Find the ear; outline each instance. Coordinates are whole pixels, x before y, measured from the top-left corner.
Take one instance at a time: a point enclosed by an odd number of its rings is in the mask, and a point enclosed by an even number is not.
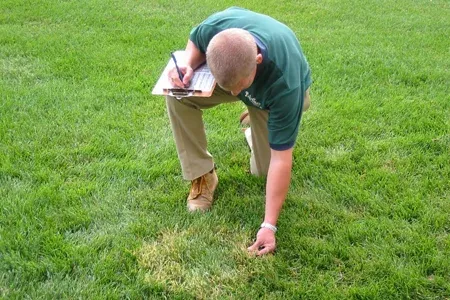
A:
[[[256,58],[256,62],[257,64],[261,64],[263,60],[263,57],[261,53],[260,53],[258,54],[257,54]]]

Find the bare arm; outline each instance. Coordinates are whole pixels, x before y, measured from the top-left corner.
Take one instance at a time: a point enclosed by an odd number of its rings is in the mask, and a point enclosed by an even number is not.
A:
[[[206,59],[206,55],[199,50],[194,43],[190,40],[188,40],[185,51],[186,63],[189,66],[194,70],[203,63],[204,63]]]
[[[169,76],[174,86],[185,87],[189,86],[189,84],[192,78],[194,70],[203,63],[205,62],[206,58],[205,54],[200,51],[191,40],[188,40],[185,50],[185,65],[180,66],[180,70],[184,76],[183,77],[183,82],[180,81],[177,71],[174,67],[169,73]]]
[[[292,161],[292,156],[293,148],[282,151],[271,150],[271,157],[266,186],[266,201],[264,222],[276,225],[284,202],[288,192],[291,177]],[[266,228],[262,228],[258,231],[256,243],[249,247],[250,251],[254,252],[258,255],[266,254],[274,251],[276,247],[275,233],[270,229]]]
[[[290,183],[292,164],[292,156],[293,148],[283,151],[271,150],[271,158],[266,187],[266,198],[265,217],[264,221],[274,225],[276,225],[283,204],[287,195]]]

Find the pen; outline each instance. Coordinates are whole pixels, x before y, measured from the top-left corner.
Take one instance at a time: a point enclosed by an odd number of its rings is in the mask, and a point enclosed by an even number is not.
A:
[[[180,81],[183,82],[183,77],[184,77],[180,70],[178,65],[177,62],[176,58],[173,52],[171,52],[171,56],[175,64],[175,66],[177,70],[179,77]]]

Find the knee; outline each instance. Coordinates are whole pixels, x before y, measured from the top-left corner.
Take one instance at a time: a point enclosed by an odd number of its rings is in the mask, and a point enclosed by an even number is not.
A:
[[[166,104],[168,111],[178,111],[184,107],[185,106],[183,102],[172,96],[166,96],[165,98]]]
[[[165,98],[167,105],[171,105],[175,102],[177,101],[175,97],[169,96],[165,96]]]

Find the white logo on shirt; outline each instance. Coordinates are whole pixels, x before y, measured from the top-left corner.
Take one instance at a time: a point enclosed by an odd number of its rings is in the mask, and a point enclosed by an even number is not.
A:
[[[254,105],[260,108],[262,108],[260,103],[256,101],[256,98],[251,95],[247,90],[245,93],[245,97]]]

